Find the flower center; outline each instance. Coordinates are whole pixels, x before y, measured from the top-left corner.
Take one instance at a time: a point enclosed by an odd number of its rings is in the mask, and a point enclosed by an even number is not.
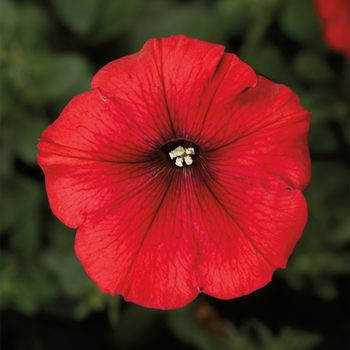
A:
[[[183,166],[184,161],[186,165],[191,165],[193,162],[192,155],[195,155],[195,152],[194,147],[186,147],[178,146],[178,147],[173,150],[174,151],[169,152],[170,159],[175,159],[175,165],[179,167],[183,167]]]
[[[149,156],[152,161],[152,168],[159,174],[171,175],[172,174],[178,174],[187,175],[199,170],[205,169],[206,165],[206,161],[203,149],[193,142],[185,139],[172,139],[155,149]]]

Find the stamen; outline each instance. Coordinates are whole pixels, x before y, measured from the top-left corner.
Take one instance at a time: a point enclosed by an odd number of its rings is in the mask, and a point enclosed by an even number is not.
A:
[[[181,157],[177,157],[175,161],[175,164],[179,167],[183,167],[183,159]]]
[[[184,161],[186,165],[190,165],[194,162],[191,156],[195,154],[195,151],[193,147],[183,148],[185,147],[179,146],[178,147],[169,153],[169,155],[172,160],[175,158],[175,165],[179,167],[183,167],[184,163]]]
[[[187,165],[191,165],[193,162],[193,160],[191,156],[187,155],[184,157],[184,160]]]
[[[188,155],[194,155],[195,153],[194,148],[192,147],[188,147],[190,148],[185,148],[185,153]]]
[[[182,156],[185,152],[185,149],[181,146],[178,147],[174,150],[169,153],[170,158],[173,159],[178,156]]]

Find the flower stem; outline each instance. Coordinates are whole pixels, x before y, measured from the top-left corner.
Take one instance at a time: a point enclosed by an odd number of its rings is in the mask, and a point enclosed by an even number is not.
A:
[[[254,55],[257,51],[271,24],[274,18],[275,12],[281,0],[251,0],[253,9],[252,10],[254,19],[252,24],[250,28],[247,32],[242,46],[239,53],[239,57],[244,61],[248,62]]]
[[[109,297],[108,300],[108,316],[110,325],[115,329],[116,329],[119,324],[119,314],[120,310],[119,310],[121,299],[122,298],[118,295],[114,295],[116,296]]]

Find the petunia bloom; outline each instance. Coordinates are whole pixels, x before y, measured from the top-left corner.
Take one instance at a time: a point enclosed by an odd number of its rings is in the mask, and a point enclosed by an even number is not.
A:
[[[47,193],[52,210],[63,223],[77,230],[75,251],[86,271],[103,292],[123,295],[125,299],[144,306],[165,309],[180,307],[189,303],[201,292],[222,299],[235,298],[249,293],[267,284],[276,268],[284,268],[307,222],[307,205],[302,192],[310,181],[310,164],[307,139],[311,115],[300,106],[298,98],[290,89],[259,76],[234,54],[224,53],[224,46],[180,36],[148,40],[141,51],[109,63],[96,74],[92,81],[92,90],[76,96],[66,107],[57,120],[44,131],[40,139],[38,161],[45,174]]]
[[[334,51],[342,54],[350,58],[350,0],[314,0],[316,11],[322,23],[323,29],[323,37],[329,47]]]

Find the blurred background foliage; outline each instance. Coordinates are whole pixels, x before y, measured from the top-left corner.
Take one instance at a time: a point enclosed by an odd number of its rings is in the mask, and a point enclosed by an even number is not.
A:
[[[1,344],[3,349],[132,349],[267,350],[348,349],[348,289],[350,224],[349,211],[349,60],[328,50],[322,38],[321,27],[311,0],[103,0],[0,0],[0,35],[1,95],[0,112],[1,134],[1,206],[0,305],[2,312]],[[50,212],[45,192],[43,175],[36,164],[37,140],[43,130],[56,119],[62,109],[73,96],[90,88],[90,81],[96,71],[111,60],[138,51],[148,38],[166,36],[178,33],[226,45],[227,51],[236,53],[259,73],[276,82],[288,85],[299,95],[302,103],[313,115],[310,137],[310,147],[313,164],[313,179],[305,193],[309,204],[309,223],[286,269],[277,272],[273,281],[266,287],[248,296],[229,301],[223,301],[201,296],[187,307],[172,312],[148,309],[124,302],[121,297],[102,294],[85,274],[73,251],[74,231],[63,226]]]

